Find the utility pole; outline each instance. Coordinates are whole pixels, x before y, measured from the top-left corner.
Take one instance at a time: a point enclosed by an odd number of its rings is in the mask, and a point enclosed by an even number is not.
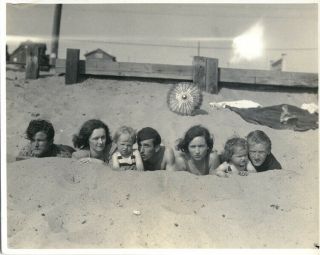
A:
[[[59,42],[60,26],[61,16],[62,8],[62,4],[56,4],[55,6],[53,23],[52,38],[51,46],[50,65],[55,66],[56,60],[58,56],[58,46]]]

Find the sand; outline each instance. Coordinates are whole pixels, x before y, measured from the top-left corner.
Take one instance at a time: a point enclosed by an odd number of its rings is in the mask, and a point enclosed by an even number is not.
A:
[[[303,92],[238,90],[229,88],[222,88],[218,95],[203,93],[204,98],[201,110],[194,116],[179,116],[169,111],[166,102],[166,95],[173,83],[151,81],[90,78],[78,84],[65,86],[64,77],[43,73],[40,79],[25,81],[23,72],[7,70],[7,157],[8,247],[13,248],[313,248],[319,239],[318,206],[318,130],[295,132],[291,130],[278,130],[248,123],[235,113],[227,109],[214,109],[209,106],[210,102],[245,99],[254,101],[264,106],[286,103],[300,107],[304,103],[318,103],[317,94]],[[233,135],[244,136],[256,129],[264,130],[272,139],[272,150],[283,166],[284,170],[253,174],[246,177],[236,176],[226,179],[215,176],[196,176],[186,172],[168,172],[164,171],[146,172],[116,172],[102,165],[82,164],[71,159],[47,158],[13,162],[21,146],[27,143],[23,132],[32,118],[43,118],[51,120],[56,130],[55,143],[72,145],[71,139],[84,121],[95,117],[103,120],[113,132],[120,126],[125,124],[137,129],[147,126],[155,127],[162,136],[164,145],[173,146],[176,138],[180,137],[192,125],[203,124],[215,135],[215,148],[220,152],[226,140]]]

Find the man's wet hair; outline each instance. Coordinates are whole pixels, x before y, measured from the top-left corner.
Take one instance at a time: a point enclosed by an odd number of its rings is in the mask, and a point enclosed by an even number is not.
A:
[[[150,127],[146,127],[139,130],[139,132],[137,134],[137,143],[140,144],[142,140],[143,141],[146,140],[153,139],[153,142],[154,146],[157,146],[161,144],[161,137],[159,133],[154,129]]]
[[[31,120],[28,126],[26,131],[26,135],[28,140],[32,141],[34,136],[37,134],[35,133],[41,132],[45,133],[47,136],[47,140],[49,141],[53,141],[55,133],[52,123],[46,120],[38,119],[34,120]]]

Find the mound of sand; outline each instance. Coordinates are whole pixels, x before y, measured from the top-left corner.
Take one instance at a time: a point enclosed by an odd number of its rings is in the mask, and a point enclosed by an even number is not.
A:
[[[218,95],[205,94],[201,110],[194,116],[179,116],[169,111],[166,102],[166,95],[172,84],[156,82],[103,79],[88,79],[79,84],[65,86],[64,77],[48,75],[36,80],[25,81],[23,72],[7,70],[7,132],[8,240],[10,248],[223,248],[263,248],[312,248],[318,239],[318,130],[295,132],[291,130],[277,130],[245,122],[241,117],[227,109],[213,109],[208,103],[244,99],[253,101],[265,106],[284,104],[299,106],[303,103],[317,103],[317,94],[285,92],[241,90],[222,88]],[[71,145],[72,135],[77,132],[84,121],[93,118],[99,118],[107,123],[112,133],[120,126],[125,124],[137,129],[147,126],[155,127],[162,136],[164,144],[170,146],[192,125],[201,124],[209,128],[215,136],[215,148],[220,152],[226,140],[233,135],[245,136],[254,129],[264,130],[272,140],[272,151],[283,166],[284,170],[255,174],[245,177],[236,176],[228,179],[219,178],[215,176],[197,176],[184,172],[168,172],[164,171],[148,172],[115,172],[102,165],[83,165],[70,159],[47,158],[13,162],[20,148],[25,144],[24,133],[29,121],[35,118],[50,119],[56,130],[55,143]],[[134,214],[138,210],[140,215]]]
[[[317,182],[307,183],[304,176],[292,171],[272,171],[260,174],[253,174],[247,177],[236,176],[226,179],[213,176],[195,176],[186,172],[169,172],[165,171],[145,172],[128,171],[124,172],[115,172],[105,166],[82,164],[71,159],[49,158],[45,159],[34,159],[8,164],[8,226],[9,246],[16,248],[191,248],[233,248],[248,247],[252,248],[265,247],[271,248],[296,247],[312,248],[317,233],[314,224],[317,215],[316,211],[317,196],[313,193]]]

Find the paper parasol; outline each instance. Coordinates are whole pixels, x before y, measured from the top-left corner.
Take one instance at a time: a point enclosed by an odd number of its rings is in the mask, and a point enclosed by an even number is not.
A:
[[[179,83],[171,88],[168,92],[167,97],[167,101],[169,109],[174,112],[181,115],[193,115],[194,111],[197,109],[199,109],[202,103],[202,94],[199,88],[194,85],[190,83]]]

